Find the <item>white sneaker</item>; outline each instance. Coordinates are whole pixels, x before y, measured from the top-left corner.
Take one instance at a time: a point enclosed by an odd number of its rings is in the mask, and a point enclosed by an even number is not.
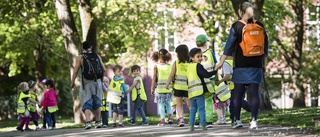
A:
[[[85,129],[91,129],[91,127],[92,127],[90,122],[87,122],[85,126]]]
[[[218,125],[222,125],[224,123],[219,119],[213,124]]]
[[[253,129],[257,129],[258,128],[257,123],[256,121],[251,121],[250,123],[250,127],[248,128]]]
[[[48,130],[52,130],[53,128],[52,127],[48,127]]]
[[[99,122],[96,123],[96,128],[101,128],[101,123]]]
[[[231,128],[238,128],[243,127],[243,125],[241,121],[242,120],[236,120],[233,127]]]

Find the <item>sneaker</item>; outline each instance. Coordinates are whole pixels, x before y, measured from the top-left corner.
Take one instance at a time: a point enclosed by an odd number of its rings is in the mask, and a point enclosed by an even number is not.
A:
[[[258,128],[257,123],[256,121],[252,121],[251,120],[249,129],[257,129]]]
[[[99,120],[97,123],[96,121],[96,126],[94,127],[98,128],[101,128],[101,122]]]
[[[183,118],[179,118],[181,119],[178,119],[177,125],[179,126],[177,127],[183,127],[184,126],[184,122]]]
[[[37,126],[35,130],[37,130],[37,131],[41,129],[38,127]]]
[[[91,129],[91,127],[92,127],[90,122],[87,122],[85,126],[85,129]]]
[[[243,125],[241,121],[240,120],[236,120],[233,127],[231,128],[238,128],[243,127]]]
[[[189,131],[194,131],[194,126],[189,126]]]
[[[112,127],[117,127],[116,123],[112,123]]]
[[[41,127],[40,130],[46,130],[48,128],[44,127]]]
[[[103,125],[102,128],[107,128],[108,126],[107,125]]]
[[[205,126],[201,126],[201,130],[207,130],[207,127]]]
[[[150,124],[147,122],[142,122],[138,125],[146,126]]]
[[[122,124],[118,124],[118,127],[124,127],[124,125]]]
[[[194,127],[199,127],[199,122],[196,121]]]
[[[131,120],[130,120],[127,122],[131,125],[135,125],[135,123]]]
[[[173,122],[172,118],[169,118],[168,120],[168,124],[170,124],[170,126]]]
[[[158,124],[158,126],[164,126],[165,125],[165,121],[161,120]]]
[[[212,122],[206,122],[206,127],[209,128],[213,128],[213,126]]]
[[[33,131],[33,130],[29,128],[25,128],[24,131]]]
[[[52,127],[48,127],[48,130],[52,130],[53,128]]]
[[[21,132],[25,131],[21,128],[17,127],[16,129]]]

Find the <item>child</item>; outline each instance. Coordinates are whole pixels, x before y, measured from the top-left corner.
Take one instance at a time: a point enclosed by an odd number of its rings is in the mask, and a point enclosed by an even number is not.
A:
[[[195,118],[195,116],[198,109],[199,112],[201,129],[203,130],[207,130],[206,125],[206,116],[205,103],[205,99],[204,94],[208,92],[209,92],[206,84],[205,83],[204,78],[209,78],[213,75],[217,73],[217,71],[211,71],[209,72],[200,64],[202,60],[202,53],[201,49],[197,48],[192,48],[189,54],[192,60],[192,63],[188,65],[188,71],[187,75],[188,81],[188,96],[190,100],[190,107],[191,105],[189,123],[190,125],[189,130],[192,131],[194,130]]]
[[[134,125],[135,125],[136,121],[136,114],[138,110],[142,118],[142,121],[140,125],[148,125],[148,122],[146,116],[144,112],[143,105],[147,100],[147,97],[145,91],[143,82],[141,76],[140,77],[141,70],[140,66],[136,65],[135,65],[131,67],[131,71],[134,76],[134,80],[127,93],[127,94],[132,91],[132,100],[134,103],[133,109],[132,118],[129,122],[129,124]]]
[[[113,103],[112,104],[113,116],[113,120],[112,127],[117,127],[116,122],[117,117],[119,118],[119,122],[118,126],[120,127],[124,127],[124,124],[122,123],[123,119],[124,109],[124,94],[127,92],[128,88],[126,84],[124,84],[124,80],[121,76],[122,71],[122,67],[119,65],[117,65],[113,67],[114,76],[110,83],[109,88],[108,94],[107,101]],[[117,98],[110,99],[112,94],[115,94],[116,92],[118,96]]]
[[[45,88],[46,86],[47,91],[45,91],[42,102],[41,103],[42,108],[44,112],[44,118],[48,125],[48,129],[54,129],[56,128],[56,124],[55,113],[58,109],[57,104],[57,95],[55,89],[54,82],[52,80],[48,79],[47,79],[45,83]]]
[[[196,37],[196,43],[197,47],[201,49],[203,59],[201,63],[206,70],[209,71],[213,71],[214,67],[217,62],[214,51],[208,48],[209,46],[208,44],[209,40],[207,36],[203,34],[201,34]],[[215,80],[218,80],[218,74],[215,74],[217,75],[207,78],[204,79],[205,82],[209,92],[206,93],[205,96],[206,117],[206,123],[208,128],[209,128],[213,127],[212,122],[213,124],[213,105],[212,107],[213,102],[212,98],[215,91]],[[199,123],[195,122],[197,123],[196,125]]]
[[[18,96],[18,102],[17,113],[18,113],[21,120],[19,125],[18,125],[16,129],[22,132],[23,130],[24,132],[23,127],[25,124],[25,129],[26,131],[30,131],[32,130],[28,127],[31,117],[29,109],[29,102],[32,102],[37,104],[40,105],[40,103],[32,99],[30,94],[29,93],[29,87],[27,82],[21,82],[18,86],[19,95]]]
[[[159,52],[155,52],[152,56],[152,60],[156,62],[158,62],[158,64],[154,66],[154,70],[151,87],[151,94],[155,96],[155,90],[157,94],[155,97],[157,99],[155,99],[158,104],[161,120],[158,125],[159,126],[164,126],[165,124],[165,111],[168,115],[168,123],[172,125],[172,116],[171,118],[172,112],[170,103],[171,101],[172,92],[171,85],[168,90],[165,86],[170,74],[172,66],[167,62],[171,60],[171,54],[165,49],[160,49]]]
[[[189,56],[188,52],[189,52],[188,48],[186,45],[182,44],[183,45],[179,45],[175,50],[175,51],[177,54],[178,60],[174,62],[174,65],[172,65],[172,70],[166,84],[166,88],[168,89],[169,84],[173,79],[174,81],[173,86],[174,94],[176,101],[176,113],[178,117],[177,125],[180,127],[184,126],[183,107],[183,100],[184,98],[186,102],[189,109],[190,108],[189,99],[188,100],[188,95],[187,74],[187,68],[189,60]]]
[[[109,108],[108,104],[110,104],[106,101],[108,88],[109,83],[109,79],[105,76],[103,77],[102,90],[103,90],[102,101],[101,113],[103,128],[107,128],[108,126],[108,114]]]
[[[38,122],[39,117],[40,117],[37,111],[37,107],[36,104],[38,103],[35,103],[31,102],[29,107],[30,113],[32,118],[31,119],[35,125],[36,126],[36,130],[40,130]],[[31,96],[32,99],[36,101],[38,101],[37,96],[37,94],[35,88],[35,82],[31,80],[28,83],[29,88],[30,88],[29,92]]]

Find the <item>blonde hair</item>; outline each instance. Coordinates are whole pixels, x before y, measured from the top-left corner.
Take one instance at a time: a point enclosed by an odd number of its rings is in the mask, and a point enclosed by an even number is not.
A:
[[[18,86],[18,90],[23,92],[24,91],[29,90],[29,87],[27,82],[21,82]]]
[[[244,17],[248,19],[254,16],[254,12],[252,4],[249,2],[245,2],[241,4],[239,10],[242,14],[242,17]]]

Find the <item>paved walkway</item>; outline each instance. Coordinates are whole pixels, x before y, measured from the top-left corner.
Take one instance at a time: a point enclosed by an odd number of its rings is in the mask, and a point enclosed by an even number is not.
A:
[[[294,128],[275,126],[260,125],[259,129],[253,130],[249,130],[247,124],[245,127],[238,129],[232,129],[230,125],[216,125],[212,128],[207,128],[209,130],[203,131],[199,128],[195,128],[195,131],[191,132],[188,130],[188,126],[182,127],[178,127],[174,125],[168,125],[160,127],[153,125],[147,126],[129,126],[122,128],[113,128],[109,127],[107,128],[84,130],[83,128],[63,129],[48,130],[44,131],[39,131],[21,132],[15,131],[0,133],[0,137],[20,136],[33,137],[52,136],[75,137],[79,136],[84,137],[107,136],[130,137],[137,137],[135,136],[144,137],[200,137],[219,136],[223,137],[254,136],[297,136],[312,137],[317,135],[308,133],[307,131],[298,128]]]

